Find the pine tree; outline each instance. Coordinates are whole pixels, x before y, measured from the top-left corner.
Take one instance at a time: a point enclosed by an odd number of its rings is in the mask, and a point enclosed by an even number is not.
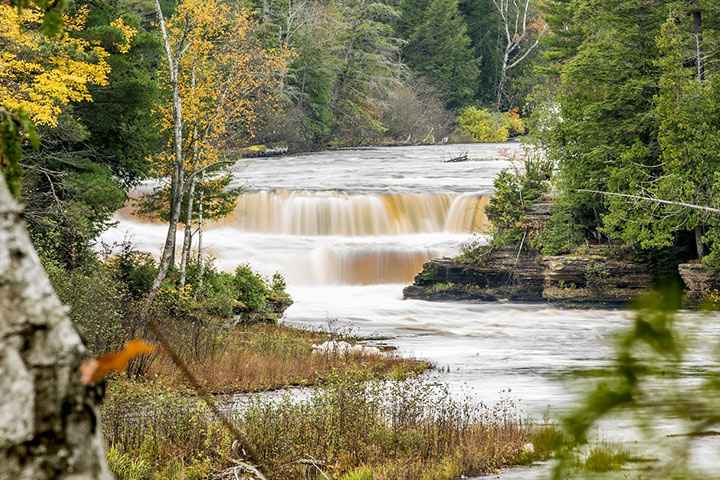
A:
[[[419,23],[413,28],[408,27],[407,43],[403,51],[406,62],[413,70],[429,79],[435,85],[447,91],[445,97],[448,108],[459,108],[472,102],[478,87],[479,70],[471,46],[471,41],[467,34],[467,26],[458,9],[458,0],[431,0],[425,9],[420,10],[423,14]]]

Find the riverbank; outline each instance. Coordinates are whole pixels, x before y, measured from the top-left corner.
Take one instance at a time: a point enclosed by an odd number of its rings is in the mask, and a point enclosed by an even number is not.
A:
[[[336,332],[314,331],[279,324],[257,323],[237,326],[227,333],[223,341],[212,349],[204,349],[202,356],[187,355],[187,368],[196,380],[209,392],[216,394],[230,394],[260,392],[300,386],[313,386],[324,383],[333,375],[343,375],[350,371],[357,371],[371,378],[389,379],[401,379],[424,372],[433,366],[427,362],[398,356],[390,347],[364,345],[355,338],[342,335]],[[158,355],[148,367],[145,377],[148,381],[157,383],[169,391],[183,392],[192,387],[187,378],[177,369],[168,356]]]
[[[187,368],[207,392],[244,395],[243,407],[238,407],[232,396],[219,397],[223,413],[245,435],[266,472],[279,479],[302,478],[313,468],[335,479],[452,479],[496,471],[501,468],[548,458],[563,442],[563,434],[553,425],[535,424],[524,417],[510,400],[490,408],[465,398],[458,400],[440,383],[424,380],[418,375],[432,366],[426,362],[398,357],[391,347],[365,345],[357,339],[332,332],[312,331],[272,323],[236,326],[223,344],[223,351],[189,362]],[[175,478],[225,478],[236,473],[236,459],[246,457],[236,450],[234,434],[218,419],[165,356],[156,357],[141,380],[115,379],[109,381],[102,410],[110,468],[119,480]],[[256,393],[299,386],[315,386],[299,397],[293,396],[292,391],[270,397]]]
[[[435,259],[425,263],[422,270],[414,279],[414,283],[403,290],[403,298],[432,301],[547,303],[562,307],[598,308],[627,306],[652,291],[661,279],[674,278],[685,288],[684,305],[689,308],[707,307],[717,308],[720,288],[720,272],[698,263],[683,263],[674,268],[660,268],[654,265],[617,258],[612,246],[594,246],[581,253],[561,255],[542,255],[539,250],[527,249],[519,252],[508,248],[496,249],[489,245],[479,248],[472,259],[465,255]]]

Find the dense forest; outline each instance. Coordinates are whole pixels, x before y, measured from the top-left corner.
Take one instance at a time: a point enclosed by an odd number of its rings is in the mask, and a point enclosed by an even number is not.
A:
[[[197,4],[165,2],[160,5],[170,24],[169,41],[195,43],[178,64],[178,93],[184,112],[181,155],[195,158],[185,174],[196,198],[205,193],[205,220],[226,214],[233,198],[223,191],[229,180],[219,163],[268,147],[308,150],[337,146],[446,141],[502,141],[526,130],[513,119],[521,117],[531,122],[531,144],[541,147],[554,166],[553,193],[557,198],[554,217],[543,238],[546,252],[567,252],[587,241],[620,243],[647,260],[701,257],[711,264],[716,261],[718,236],[712,213],[617,196],[604,196],[590,191],[625,194],[713,207],[718,196],[715,140],[718,121],[716,65],[719,8],[711,1],[602,2],[553,0],[523,3],[500,0],[430,1],[267,1],[201,7]],[[39,148],[24,146],[22,185],[15,166],[5,170],[9,182],[21,189],[32,234],[37,247],[71,267],[81,264],[92,242],[127,199],[127,192],[148,176],[172,177],[172,90],[162,37],[152,3],[115,1],[99,3],[72,2],[63,16],[76,24],[60,38],[42,37],[32,29],[37,14],[4,15],[5,68],[0,93],[7,108],[23,107],[38,129]],[[156,213],[169,196],[158,191],[145,210]],[[197,201],[184,201],[181,224],[189,212],[197,223]],[[68,78],[70,59],[82,78]],[[20,35],[8,27],[12,22],[27,26]],[[42,50],[59,52],[47,58]]]
[[[500,139],[525,131],[511,122],[528,112],[530,93],[546,77],[533,67],[544,64],[537,41],[546,28],[536,8],[483,0],[454,1],[440,0],[432,2],[308,1],[277,1],[203,4],[163,2],[161,6],[169,24],[169,41],[194,43],[178,64],[178,93],[184,113],[182,155],[195,158],[186,175],[199,178],[208,166],[268,147],[302,150],[370,144]],[[3,49],[7,68],[3,73],[1,97],[8,108],[22,107],[37,127],[38,148],[23,147],[22,182],[6,170],[7,180],[21,188],[31,232],[38,248],[71,267],[81,264],[94,238],[107,226],[113,213],[126,202],[127,192],[148,176],[171,177],[173,87],[153,3],[115,0],[107,2],[72,2],[63,14],[70,27],[60,38],[42,37],[34,26],[40,16],[31,10],[15,15],[9,5],[4,7]],[[206,189],[205,220],[227,213],[228,202],[219,198],[228,179],[215,167],[212,179],[200,182],[195,195]],[[159,191],[145,211],[158,212],[158,202],[168,202],[168,196]],[[70,77],[71,68],[80,69],[81,77]],[[22,23],[26,29],[19,33],[10,26]],[[50,58],[42,50],[57,51]],[[491,112],[514,111],[508,116]],[[197,219],[197,204],[190,214]]]

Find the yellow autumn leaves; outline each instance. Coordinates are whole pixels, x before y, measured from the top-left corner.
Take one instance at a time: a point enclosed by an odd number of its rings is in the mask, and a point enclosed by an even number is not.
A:
[[[20,10],[3,3],[0,7],[0,104],[11,110],[23,108],[37,125],[55,126],[64,106],[71,102],[92,101],[88,85],[107,85],[110,68],[106,60],[109,54],[106,50],[81,38],[77,38],[73,33],[84,30],[88,7],[79,9],[76,14],[63,16],[64,28],[57,37],[51,38],[44,35],[41,28],[43,12],[34,5]],[[116,47],[123,53],[128,52],[135,33],[134,29],[119,19],[110,25],[121,30],[125,41]]]
[[[178,88],[182,106],[184,129],[187,133],[183,147],[185,151],[196,153],[185,157],[184,169],[189,172],[220,161],[237,142],[237,136],[250,140],[260,112],[276,103],[276,96],[282,84],[289,55],[286,49],[267,49],[257,37],[258,26],[251,11],[241,6],[231,6],[219,0],[184,0],[178,3],[176,14],[166,22],[173,51],[179,50],[181,44],[188,47],[178,64]],[[168,101],[158,107],[161,131],[171,132],[175,122],[170,92],[171,86],[167,65],[163,65],[159,75],[161,88],[165,90]],[[154,158],[155,174],[169,176],[172,170],[172,160],[168,154],[160,155]]]

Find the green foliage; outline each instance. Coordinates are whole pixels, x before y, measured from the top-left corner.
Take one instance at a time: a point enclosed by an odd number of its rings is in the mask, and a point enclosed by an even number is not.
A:
[[[716,205],[720,111],[717,67],[706,62],[698,69],[697,54],[702,58],[715,51],[714,39],[718,38],[718,7],[712,2],[698,2],[692,7],[695,14],[685,15],[686,7],[673,0],[660,0],[648,3],[637,0],[601,2],[592,6],[578,0],[552,0],[544,4],[545,18],[554,33],[543,40],[546,46],[544,57],[554,65],[548,70],[558,77],[555,87],[547,92],[547,103],[534,111],[532,133],[537,142],[558,165],[556,183],[559,194],[552,219],[545,233],[547,253],[568,252],[587,240],[601,243],[609,240],[619,242],[649,262],[656,263],[672,252],[676,264],[689,258],[701,238],[706,247],[698,250],[698,257],[710,246],[707,262],[714,264],[718,218],[706,213],[653,202],[592,194],[588,190],[622,193],[702,205]],[[696,27],[703,38],[696,44]]]
[[[581,245],[586,236],[582,226],[583,222],[576,219],[575,216],[577,212],[570,202],[569,196],[561,196],[553,201],[551,216],[542,231],[542,253],[546,255],[557,255],[569,253],[577,246]]]
[[[476,97],[484,105],[493,105],[496,101],[496,87],[499,81],[500,67],[502,60],[502,53],[498,46],[498,38],[497,33],[501,20],[497,9],[492,0],[461,0],[458,5],[467,26],[467,34],[470,39],[479,71]]]
[[[593,291],[599,291],[605,286],[606,282],[610,277],[610,272],[603,261],[595,260],[594,259],[589,261],[585,272],[586,282],[586,287]]]
[[[190,397],[191,391],[179,393],[158,383],[138,383],[114,382],[109,385],[102,407],[105,437],[108,444],[108,463],[112,472],[121,480],[159,480],[169,478],[196,479],[209,479],[213,471],[229,467],[230,461],[232,438],[225,428],[214,419],[209,409],[201,402]]]
[[[608,445],[597,445],[591,449],[584,463],[583,467],[587,470],[593,472],[600,472],[619,471],[630,460],[630,455],[626,452],[622,450],[616,451]]]
[[[17,112],[10,112],[0,105],[0,170],[3,174],[8,187],[10,191],[16,198],[20,198],[20,188],[23,170],[20,165],[22,157],[22,145],[25,134],[33,147],[38,148],[39,142],[34,127],[27,114],[21,110]]]
[[[66,270],[61,263],[48,259],[44,259],[43,266],[60,300],[70,308],[70,316],[91,352],[96,354],[119,349],[127,339],[127,333],[123,327],[123,314],[127,308],[129,299],[125,285],[114,278],[112,270],[98,261],[86,265],[82,268]]]
[[[236,268],[233,281],[233,285],[238,295],[237,300],[241,302],[250,310],[255,311],[262,310],[266,304],[266,295],[270,292],[263,277],[253,272],[248,265],[241,265]]]
[[[212,172],[209,176],[198,181],[196,185],[193,200],[193,207],[192,218],[194,223],[199,220],[200,200],[202,194],[202,201],[203,221],[216,221],[226,217],[234,211],[237,206],[237,200],[242,191],[242,187],[230,187],[234,179],[232,173],[214,174],[218,172]],[[136,213],[151,218],[158,218],[164,221],[169,221],[169,191],[163,186],[157,186],[152,193],[143,196],[138,202]],[[189,192],[185,192],[181,207],[180,220],[183,224],[187,218],[187,212],[189,197]]]
[[[143,13],[141,4],[130,5],[120,0],[113,0],[99,4],[73,3],[68,6],[70,14],[84,7],[89,7],[85,28],[68,33],[101,46],[111,55],[106,59],[112,70],[108,76],[109,86],[90,86],[93,101],[71,104],[64,108],[56,127],[39,129],[38,136],[41,140],[39,152],[26,148],[24,161],[25,173],[22,183],[22,193],[31,235],[35,244],[72,267],[81,264],[89,254],[90,243],[109,225],[113,213],[127,201],[125,190],[137,184],[148,170],[147,156],[161,144],[152,113],[159,93],[152,73],[161,51],[156,35],[145,30],[148,25],[139,21]],[[109,25],[121,16],[127,25],[137,28],[138,34],[131,40],[129,52],[121,52],[118,46],[124,37],[118,28]]]
[[[373,474],[371,468],[365,466],[361,466],[343,475],[339,480],[373,480]]]
[[[286,283],[284,277],[277,271],[272,278],[272,282],[270,286],[270,291],[274,294],[279,296],[283,296],[287,295],[285,291],[286,289]]]
[[[548,192],[550,179],[553,167],[552,163],[538,156],[526,154],[523,167],[516,167],[514,172],[505,169],[499,174],[494,183],[495,192],[486,210],[493,227],[493,245],[499,247],[518,244],[525,239],[528,246],[532,245],[537,248],[541,248],[541,239],[538,235],[539,225],[533,225],[528,222],[526,216],[529,208],[539,200]]]
[[[564,454],[554,473],[554,478],[564,478],[579,463],[591,471],[619,470],[626,462],[648,461],[634,458],[621,448],[619,452],[602,444],[591,447],[584,461],[579,461],[578,456],[582,457],[581,447],[588,443],[588,435],[598,423],[604,419],[623,414],[623,418],[634,419],[640,433],[645,436],[645,441],[662,448],[661,459],[649,467],[648,478],[706,478],[703,473],[697,473],[687,462],[695,441],[717,426],[717,412],[720,387],[716,373],[710,372],[696,382],[688,382],[687,373],[691,367],[693,353],[698,347],[693,326],[684,323],[680,329],[676,316],[681,305],[682,287],[678,282],[669,282],[636,304],[633,324],[616,336],[613,363],[602,369],[601,378],[585,397],[580,406],[565,419],[565,426],[573,442],[571,449]],[[668,422],[683,428],[681,435],[668,439],[665,429]],[[669,449],[667,456],[663,453],[665,448]]]
[[[435,85],[446,90],[445,100],[448,107],[452,109],[461,107],[470,103],[474,98],[479,71],[470,46],[471,41],[466,33],[467,27],[464,19],[458,9],[458,0],[431,0],[424,2],[424,7],[418,6],[417,1],[406,0],[400,3],[399,11],[405,20],[399,31],[407,42],[403,48],[404,56],[409,67]]]
[[[464,109],[457,118],[457,122],[461,133],[466,134],[470,134],[476,142],[493,143],[503,142],[507,141],[510,135],[520,135],[525,133],[525,127],[523,121],[515,112],[497,113],[491,113],[487,110],[471,106]]]

